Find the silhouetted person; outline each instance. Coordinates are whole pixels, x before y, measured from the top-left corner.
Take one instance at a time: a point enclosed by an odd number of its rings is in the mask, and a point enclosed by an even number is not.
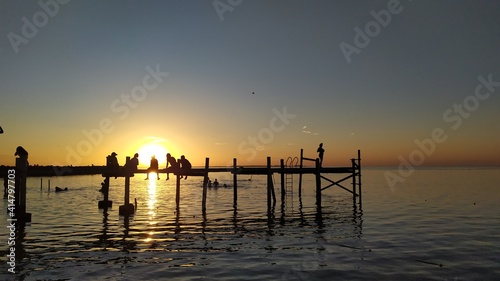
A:
[[[101,185],[101,190],[100,188],[99,192],[103,192],[104,193],[105,186],[105,182],[102,182]]]
[[[322,166],[324,153],[325,150],[323,148],[323,143],[320,143],[318,148],[317,151],[319,155],[320,162],[320,166]]]
[[[67,187],[63,189],[57,186],[55,188],[55,192],[69,191],[68,190],[68,188]]]
[[[169,166],[170,166],[172,170],[173,170],[175,174],[179,168],[179,165],[174,157],[169,153],[167,153],[166,158],[167,160],[166,167],[168,170]],[[169,174],[167,170],[167,178],[166,180],[169,180]]]
[[[181,170],[184,175],[184,179],[187,179],[187,172],[188,174],[192,167],[192,166],[190,162],[186,159],[184,155],[182,155],[179,161]]]
[[[118,161],[116,157],[118,153],[112,152],[112,154],[107,156],[106,159],[106,165],[108,168],[109,172],[114,174],[118,173],[119,167]],[[115,175],[115,179],[117,178]]]
[[[109,167],[111,169],[118,169],[119,167],[118,161],[116,155],[117,157],[117,153],[113,152],[112,153],[112,154],[108,156],[107,157],[107,167]]]
[[[160,178],[159,179],[158,167],[159,169],[158,161],[155,157],[154,154],[151,158],[150,162],[150,166],[147,170],[147,175],[146,180],[149,179],[149,173],[154,172],[156,172],[158,181]]]
[[[130,158],[129,165],[130,171],[134,172],[137,171],[138,163],[139,165],[139,159],[138,161],[139,154],[137,153],[135,153],[133,158],[131,160]]]
[[[219,184],[219,183],[216,178],[213,183],[214,188],[218,188]]]
[[[15,156],[19,156],[21,158],[26,158],[27,160],[28,156],[28,152],[21,146],[18,146],[16,149]]]

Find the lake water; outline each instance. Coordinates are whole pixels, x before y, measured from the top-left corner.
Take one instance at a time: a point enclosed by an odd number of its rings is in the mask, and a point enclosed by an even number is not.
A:
[[[201,177],[192,177],[182,181],[180,207],[177,213],[175,206],[175,179],[146,181],[143,174],[131,179],[131,202],[136,198],[138,203],[136,214],[127,220],[118,214],[118,206],[123,203],[124,179],[111,179],[110,196],[114,207],[106,212],[97,208],[97,202],[103,198],[98,190],[103,179],[99,176],[78,176],[51,178],[51,186],[69,187],[69,192],[47,193],[47,177],[43,180],[44,188],[40,191],[40,178],[28,178],[27,210],[32,214],[32,223],[26,226],[23,238],[16,243],[16,274],[9,273],[7,261],[9,232],[5,226],[0,228],[2,261],[0,280],[487,280],[500,279],[500,169],[443,169],[419,170],[392,189],[388,186],[382,169],[365,169],[363,173],[363,207],[353,206],[352,195],[338,187],[323,191],[322,212],[318,214],[315,204],[314,175],[304,175],[302,199],[297,194],[298,177],[294,178],[294,193],[287,195],[284,209],[280,205],[279,175],[274,175],[277,201],[273,216],[268,217],[264,176],[240,176],[238,184],[238,208],[234,210],[232,188],[208,189],[206,217],[201,214]],[[228,173],[213,173],[211,177],[218,177],[219,182],[232,184],[232,176]],[[7,227],[7,214],[1,211],[0,218]],[[6,208],[7,203],[4,199],[1,207]]]

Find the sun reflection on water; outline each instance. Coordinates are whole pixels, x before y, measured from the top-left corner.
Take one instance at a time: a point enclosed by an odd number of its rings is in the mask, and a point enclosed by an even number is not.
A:
[[[157,224],[156,219],[156,205],[157,201],[156,194],[156,180],[157,176],[154,172],[150,174],[148,186],[148,216],[149,214],[148,221],[150,226],[153,226]],[[145,240],[145,242],[151,242],[154,231],[149,231],[148,236]]]

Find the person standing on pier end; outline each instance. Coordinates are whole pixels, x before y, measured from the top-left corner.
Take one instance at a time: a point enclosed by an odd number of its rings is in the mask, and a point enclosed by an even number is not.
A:
[[[186,159],[184,155],[182,155],[179,161],[180,162],[181,170],[184,175],[184,179],[187,179],[187,173],[191,170],[192,166],[190,162]],[[182,179],[182,176],[181,177]]]
[[[168,169],[170,164],[171,169],[176,173],[179,167],[179,166],[175,158],[169,153],[167,153],[166,157],[167,161],[166,165],[167,173],[167,179],[165,180],[169,180],[169,174]]]
[[[158,161],[155,157],[154,155],[151,157],[150,166],[147,170],[147,176],[145,180],[148,180],[149,178],[149,173],[154,172],[156,172],[157,176],[158,181],[159,180],[158,167],[159,169]]]
[[[325,150],[323,148],[323,143],[320,143],[318,148],[317,151],[319,155],[320,162],[320,166],[322,166],[324,153]]]

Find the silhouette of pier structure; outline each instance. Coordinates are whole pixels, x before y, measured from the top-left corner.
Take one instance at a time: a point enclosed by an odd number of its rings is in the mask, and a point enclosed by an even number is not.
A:
[[[7,221],[11,224],[6,227],[11,227],[16,231],[10,230],[13,232],[23,229],[14,227],[18,224],[23,226],[27,223],[31,222],[32,214],[27,212],[27,203],[26,197],[27,189],[26,185],[27,181],[28,159],[28,152],[23,147],[18,146],[14,155],[18,157],[15,158],[15,167],[1,167],[0,172],[2,175],[4,183],[4,197],[7,201],[7,214],[8,218]]]
[[[209,157],[205,161],[205,167],[201,168],[192,168],[188,171],[177,168],[170,168],[158,169],[157,173],[171,173],[175,175],[176,179],[176,205],[179,209],[181,186],[181,177],[186,176],[192,177],[194,176],[203,177],[202,207],[202,211],[205,215],[206,209],[206,199],[209,177],[209,173],[226,172],[231,172],[233,175],[233,205],[235,209],[237,208],[238,192],[238,175],[267,175],[267,204],[269,213],[276,202],[276,198],[273,178],[273,174],[277,173],[281,175],[281,181],[280,186],[282,205],[285,203],[285,196],[287,192],[293,192],[293,189],[287,188],[287,183],[293,187],[289,179],[298,173],[299,177],[298,193],[300,198],[302,191],[302,178],[304,174],[313,174],[316,178],[316,202],[317,208],[321,209],[322,201],[322,191],[334,186],[338,187],[352,194],[353,198],[353,204],[359,203],[360,207],[362,203],[361,196],[362,192],[361,169],[361,153],[358,149],[357,158],[351,158],[351,166],[337,167],[322,167],[319,158],[308,158],[303,156],[303,149],[301,149],[300,155],[299,164],[294,164],[294,160],[287,160],[287,166],[282,158],[280,161],[280,166],[275,166],[271,165],[271,157],[267,157],[267,166],[261,166],[245,167],[237,165],[237,159],[233,158],[233,167],[209,167]],[[125,181],[124,204],[120,206],[119,215],[129,215],[134,213],[134,206],[130,202],[130,177],[134,177],[134,173],[147,173],[147,169],[138,169],[133,171],[129,165],[130,157],[127,157],[125,166],[121,168],[112,168],[102,175],[105,179],[102,185],[102,190],[105,198],[98,203],[99,208],[107,208],[112,206],[112,202],[109,199],[109,186],[110,178],[124,177]],[[333,180],[325,176],[325,174],[343,174],[346,176],[338,180]],[[347,179],[352,179],[352,188],[350,189],[343,185]],[[305,166],[304,161],[314,162],[314,166]],[[322,186],[322,179],[330,183],[326,186]]]

